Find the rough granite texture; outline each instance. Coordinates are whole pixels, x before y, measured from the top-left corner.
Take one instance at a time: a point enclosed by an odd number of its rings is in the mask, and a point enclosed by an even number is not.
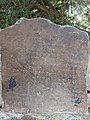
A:
[[[40,18],[29,19],[24,19],[21,21],[23,22],[19,21],[14,25],[5,29],[0,31],[0,45],[2,48],[2,71],[3,93],[3,98],[5,105],[3,109],[4,111],[8,112],[27,113],[33,113],[42,115],[58,113],[59,112],[69,112],[82,113],[82,114],[87,112],[87,105],[86,82],[86,77],[88,62],[88,35],[84,32],[73,27],[69,26],[60,26],[53,23],[48,20]],[[15,81],[10,83],[10,80]],[[70,120],[74,120],[73,118]]]
[[[80,114],[70,113],[57,113],[59,114],[55,113],[57,114],[48,115],[44,116],[46,115],[39,116],[41,115],[27,114],[19,114],[12,112],[14,113],[7,113],[3,112],[5,113],[1,112],[0,113],[0,120],[90,120],[90,115],[87,119],[88,114],[84,115],[85,114],[82,114],[78,113]]]

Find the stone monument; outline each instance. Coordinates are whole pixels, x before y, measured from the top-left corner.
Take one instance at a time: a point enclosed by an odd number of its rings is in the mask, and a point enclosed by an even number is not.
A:
[[[22,19],[14,25],[4,29],[0,33],[0,46],[2,47],[1,51],[2,59],[2,72],[1,70],[2,78],[2,86],[3,88],[2,95],[4,102],[4,106],[3,110],[6,112],[13,112],[24,114],[30,113],[31,116],[41,116],[45,120],[82,120],[86,119],[87,107],[87,96],[86,81],[86,77],[88,62],[88,36],[85,32],[78,29],[74,27],[68,26],[63,26],[57,25],[48,20],[41,18],[35,18],[33,19]]]

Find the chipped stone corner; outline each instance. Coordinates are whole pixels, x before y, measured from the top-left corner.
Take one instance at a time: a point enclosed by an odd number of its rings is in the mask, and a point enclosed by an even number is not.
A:
[[[24,21],[28,19],[24,17],[22,17],[18,20],[17,21],[15,24],[19,24]]]

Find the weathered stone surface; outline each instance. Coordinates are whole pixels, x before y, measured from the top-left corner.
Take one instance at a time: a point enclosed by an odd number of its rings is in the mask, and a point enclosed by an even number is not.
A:
[[[77,29],[73,27],[67,26],[60,26],[56,25],[45,19],[38,18],[38,19],[25,20],[20,23],[0,31],[0,44],[2,47],[2,68],[3,90],[3,97],[5,104],[4,111],[13,111],[23,113],[29,113],[27,112],[45,115],[50,114],[61,112],[66,112],[87,113],[87,106],[86,83],[86,77],[88,61],[88,37],[86,33]]]
[[[4,107],[4,104],[2,96],[2,70],[1,57],[1,46],[0,48],[0,108]]]
[[[87,81],[87,85],[88,97],[88,101],[87,99],[89,110],[89,114],[90,112],[90,41],[89,44],[89,57],[88,68],[87,75],[87,79],[86,83]]]

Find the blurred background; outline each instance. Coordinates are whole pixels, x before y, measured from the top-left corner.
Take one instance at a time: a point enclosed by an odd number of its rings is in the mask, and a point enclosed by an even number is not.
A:
[[[80,29],[82,29],[88,32],[90,37],[90,0],[0,0],[0,27],[1,29],[9,26],[13,24],[19,19],[22,17],[28,18],[32,18],[41,17],[46,18],[57,24],[65,25],[68,24],[76,27]]]

